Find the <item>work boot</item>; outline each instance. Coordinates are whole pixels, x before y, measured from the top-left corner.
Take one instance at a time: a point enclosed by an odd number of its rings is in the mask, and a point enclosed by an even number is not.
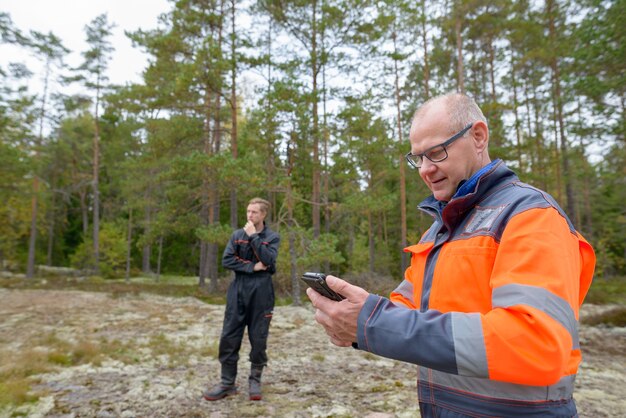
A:
[[[249,378],[249,399],[255,401],[262,400],[261,383],[261,378],[263,367],[252,366]]]
[[[237,393],[237,388],[235,384],[237,369],[237,365],[225,365],[223,364],[221,368],[221,383],[210,389],[203,390],[203,396],[205,400],[211,401],[215,401]]]
[[[235,385],[227,386],[221,383],[210,389],[205,389],[203,392],[203,398],[208,401],[214,401],[222,399],[227,396],[232,395],[237,393],[237,388]]]

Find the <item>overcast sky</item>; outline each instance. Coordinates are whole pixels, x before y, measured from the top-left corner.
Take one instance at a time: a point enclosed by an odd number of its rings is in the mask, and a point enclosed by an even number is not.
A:
[[[171,5],[167,0],[0,0],[0,11],[9,14],[15,26],[24,32],[34,30],[45,33],[51,32],[61,39],[65,47],[72,51],[65,62],[73,66],[78,66],[83,60],[81,53],[87,49],[84,27],[100,14],[107,13],[109,22],[115,24],[110,41],[115,50],[109,63],[108,76],[111,83],[124,85],[128,82],[141,82],[141,72],[146,67],[147,57],[139,50],[132,47],[131,42],[124,34],[124,30],[152,29],[157,27],[159,15],[170,11]],[[37,62],[18,49],[7,46],[0,46],[0,64],[3,68],[10,62],[25,62],[33,72]]]

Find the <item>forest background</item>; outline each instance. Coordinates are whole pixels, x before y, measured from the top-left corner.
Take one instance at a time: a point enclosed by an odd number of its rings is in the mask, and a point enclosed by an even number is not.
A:
[[[160,16],[157,28],[126,33],[150,57],[141,83],[122,86],[110,84],[105,73],[113,50],[109,41],[113,24],[104,13],[85,25],[88,48],[82,52],[83,64],[74,68],[64,62],[69,51],[57,36],[16,27],[7,13],[0,12],[0,42],[17,45],[39,58],[43,74],[3,57],[0,66],[0,267],[33,278],[46,266],[71,267],[82,274],[114,279],[160,275],[195,277],[200,290],[218,292],[230,276],[221,266],[221,254],[230,234],[244,222],[247,200],[258,195],[273,203],[268,221],[282,236],[275,284],[278,292],[299,301],[301,291],[298,276],[306,270],[321,270],[342,276],[373,291],[389,291],[400,279],[408,261],[401,248],[416,242],[432,221],[415,207],[429,192],[416,172],[407,168],[402,156],[409,150],[408,131],[413,111],[430,97],[453,90],[471,94],[483,109],[491,129],[491,157],[503,159],[523,180],[552,194],[597,252],[596,282],[625,284],[626,268],[626,0],[493,1],[473,0],[438,1],[300,0],[172,0],[170,11]],[[44,82],[33,92],[34,78]]]

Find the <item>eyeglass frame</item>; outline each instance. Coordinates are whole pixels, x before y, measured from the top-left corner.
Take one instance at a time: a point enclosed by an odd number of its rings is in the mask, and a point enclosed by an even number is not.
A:
[[[413,154],[409,151],[405,156],[405,158],[410,167],[416,169],[420,169],[425,158],[434,163],[438,163],[443,161],[448,158],[448,153],[446,148],[451,144],[458,139],[462,137],[473,127],[474,123],[470,123],[457,133],[442,143],[433,146],[429,148],[422,153],[418,154]],[[445,155],[444,157],[435,161],[426,155],[427,154],[438,147],[442,147]],[[418,156],[421,160],[423,162],[418,165],[414,158],[417,158]]]

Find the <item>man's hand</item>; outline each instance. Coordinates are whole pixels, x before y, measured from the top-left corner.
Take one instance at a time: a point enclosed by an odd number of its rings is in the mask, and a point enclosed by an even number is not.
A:
[[[250,221],[248,221],[243,228],[245,233],[250,237],[251,236],[256,233],[256,228],[252,222]]]
[[[340,302],[333,301],[321,295],[309,287],[307,290],[307,295],[316,309],[315,317],[316,321],[324,327],[326,332],[329,336],[332,343],[341,347],[347,347],[357,340],[357,322],[358,316],[369,294],[366,290],[350,284],[343,280],[333,276],[327,276],[326,281],[329,287],[346,298]]]
[[[253,271],[256,271],[267,270],[268,267],[263,264],[263,263],[259,261],[259,262],[256,263],[253,268]]]

